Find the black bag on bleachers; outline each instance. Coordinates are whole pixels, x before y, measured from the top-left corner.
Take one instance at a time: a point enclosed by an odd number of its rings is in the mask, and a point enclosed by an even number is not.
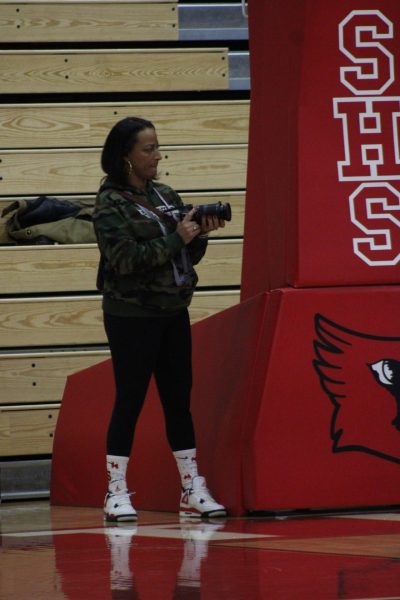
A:
[[[92,222],[93,206],[82,202],[72,202],[47,196],[40,196],[34,199],[14,201],[2,211],[2,217],[10,215],[5,224],[6,234],[18,244],[53,244],[96,243],[96,238]]]

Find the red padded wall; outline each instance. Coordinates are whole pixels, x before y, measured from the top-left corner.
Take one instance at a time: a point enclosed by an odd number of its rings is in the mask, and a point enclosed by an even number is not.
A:
[[[278,2],[253,2],[249,4],[249,31],[251,86],[250,118],[244,244],[241,294],[243,299],[286,284],[286,246],[288,238],[286,213],[291,197],[297,198],[297,106],[300,82],[301,52],[304,22],[304,11],[303,2]],[[297,232],[292,228],[290,239]]]
[[[399,314],[400,288],[389,286],[374,286],[361,289],[356,287],[301,290],[282,289],[255,297],[194,326],[193,337],[195,373],[193,400],[193,411],[197,434],[200,468],[217,498],[227,505],[232,515],[242,514],[248,510],[272,510],[385,505],[398,503],[400,484],[400,422],[392,422],[400,413],[400,319]],[[106,488],[104,439],[113,396],[111,364],[107,361],[69,377],[56,432],[53,458],[52,503],[101,506]],[[179,483],[174,462],[165,439],[163,419],[156,392],[152,386],[139,425],[128,473],[129,486],[136,492],[134,499],[137,508],[177,511],[179,497]]]
[[[258,357],[258,364],[263,366],[263,389],[255,401],[259,407],[253,427],[245,442],[243,452],[243,478],[244,504],[248,510],[271,510],[385,505],[399,503],[400,479],[400,388],[396,381],[400,374],[400,288],[389,286],[359,287],[297,290],[283,289],[272,292],[276,313],[274,331],[267,352]],[[271,336],[271,326],[266,322],[260,326],[267,336]]]
[[[267,0],[250,4],[250,48],[252,88],[250,134],[242,292],[243,299],[263,291],[286,285],[298,287],[382,283],[398,283],[400,275],[400,162],[398,131],[398,113],[400,109],[400,29],[400,3],[396,0],[356,0],[345,2],[324,2],[320,0]]]

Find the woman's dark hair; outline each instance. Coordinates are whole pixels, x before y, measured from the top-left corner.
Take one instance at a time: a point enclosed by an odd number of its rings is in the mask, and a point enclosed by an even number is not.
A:
[[[139,132],[148,128],[155,129],[154,125],[149,121],[138,117],[127,117],[116,123],[110,131],[104,144],[101,157],[101,166],[103,170],[114,182],[122,184],[126,182],[126,163],[124,158],[135,144],[137,141]]]

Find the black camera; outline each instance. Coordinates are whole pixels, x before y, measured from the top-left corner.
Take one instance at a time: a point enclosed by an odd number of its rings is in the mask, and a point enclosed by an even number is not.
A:
[[[193,219],[197,224],[201,225],[201,221],[203,216],[216,216],[220,220],[231,221],[231,207],[229,203],[224,203],[219,202],[214,204],[197,205],[196,208]],[[181,220],[195,207],[189,203],[175,209]]]

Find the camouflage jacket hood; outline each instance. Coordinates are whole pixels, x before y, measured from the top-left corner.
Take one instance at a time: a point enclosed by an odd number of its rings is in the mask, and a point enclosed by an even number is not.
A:
[[[107,178],[103,182],[97,195],[93,219],[94,226],[102,259],[102,277],[103,307],[106,312],[124,315],[155,315],[170,314],[189,305],[197,282],[197,276],[192,266],[198,262],[205,253],[207,242],[206,238],[195,238],[186,248],[181,237],[176,231],[176,222],[171,218],[162,219],[150,210],[135,202],[134,197],[161,210],[166,208],[159,195],[170,208],[181,206],[182,201],[178,194],[169,186],[149,181],[145,191],[128,186],[123,187]],[[174,275],[173,262],[180,274],[184,271],[183,252],[188,256],[188,269],[185,282],[181,285],[177,285]],[[134,198],[127,198],[123,194],[127,192]]]

